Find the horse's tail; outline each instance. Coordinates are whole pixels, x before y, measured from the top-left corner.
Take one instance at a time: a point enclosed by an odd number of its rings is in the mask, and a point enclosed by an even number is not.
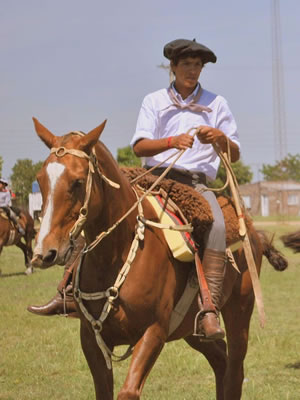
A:
[[[280,238],[285,246],[292,249],[295,253],[298,252],[300,252],[300,231],[296,231],[282,236]]]
[[[263,230],[258,230],[257,232],[261,242],[263,251],[263,255],[268,259],[269,263],[273,266],[275,270],[280,271],[281,271],[285,270],[288,266],[288,262],[284,256],[280,253],[280,251],[275,248],[272,243],[274,238],[274,234],[270,239]]]

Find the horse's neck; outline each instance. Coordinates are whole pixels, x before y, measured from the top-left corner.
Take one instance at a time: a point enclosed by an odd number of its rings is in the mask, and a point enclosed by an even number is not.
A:
[[[136,206],[123,221],[122,217],[131,209],[137,199],[127,179],[122,175],[115,181],[121,185],[119,189],[113,188],[104,183],[102,206],[97,216],[90,221],[85,228],[85,232],[87,244],[91,244],[99,235],[104,234],[105,236],[87,256],[83,268],[87,268],[88,272],[83,280],[90,287],[91,284],[99,289],[103,284],[104,289],[113,284],[126,259],[134,234],[136,222],[137,210]]]

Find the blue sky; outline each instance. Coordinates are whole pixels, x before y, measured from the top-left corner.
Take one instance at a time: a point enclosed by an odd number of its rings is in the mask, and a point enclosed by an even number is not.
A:
[[[105,119],[109,119],[101,139],[116,157],[117,148],[127,146],[135,129],[136,120],[143,97],[148,93],[168,85],[168,73],[157,66],[168,61],[162,55],[163,46],[169,41],[179,38],[193,38],[211,48],[219,58],[217,64],[207,64],[199,80],[204,88],[224,96],[228,101],[237,122],[242,146],[242,160],[253,169],[255,180],[259,179],[258,169],[265,163],[274,164],[276,160],[276,150],[273,126],[272,79],[271,0],[254,0],[250,2],[234,0],[211,2],[201,0],[185,2],[153,0],[147,2],[140,0],[117,1],[39,0],[0,0],[1,7],[0,20],[0,131],[1,141],[0,154],[3,159],[3,177],[10,178],[11,170],[17,159],[29,158],[35,162],[46,159],[48,151],[33,130],[32,116],[36,117],[55,134],[61,135],[72,130],[90,131]],[[298,94],[300,90],[300,26],[299,22],[300,4],[298,0],[280,0],[284,80],[284,96],[286,123],[287,150],[292,154],[300,153]]]

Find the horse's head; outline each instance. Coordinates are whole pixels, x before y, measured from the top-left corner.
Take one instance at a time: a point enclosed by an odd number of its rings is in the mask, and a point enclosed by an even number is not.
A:
[[[72,249],[72,236],[69,232],[74,231],[74,225],[80,215],[87,211],[84,206],[87,200],[87,191],[92,189],[91,170],[95,170],[95,156],[93,150],[104,128],[106,121],[85,135],[78,132],[71,133],[60,137],[53,134],[33,117],[35,129],[39,137],[51,151],[37,176],[43,200],[42,219],[32,262],[33,266],[46,268],[55,264],[64,265],[70,256]]]

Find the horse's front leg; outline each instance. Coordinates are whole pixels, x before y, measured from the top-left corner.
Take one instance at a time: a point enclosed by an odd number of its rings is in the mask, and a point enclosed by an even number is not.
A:
[[[139,400],[145,381],[151,370],[163,347],[167,337],[166,331],[157,322],[155,324],[149,327],[139,341],[135,345],[129,369],[126,379],[117,398],[119,400]]]
[[[81,345],[86,359],[93,377],[94,384],[96,397],[96,400],[113,400],[113,372],[107,368],[105,360],[103,355],[96,341],[95,334],[88,329],[86,325],[81,322],[80,333],[81,341]]]
[[[16,244],[17,247],[21,249],[24,255],[25,266],[28,267],[29,267],[29,260],[27,251],[27,247],[26,246],[20,239]]]

